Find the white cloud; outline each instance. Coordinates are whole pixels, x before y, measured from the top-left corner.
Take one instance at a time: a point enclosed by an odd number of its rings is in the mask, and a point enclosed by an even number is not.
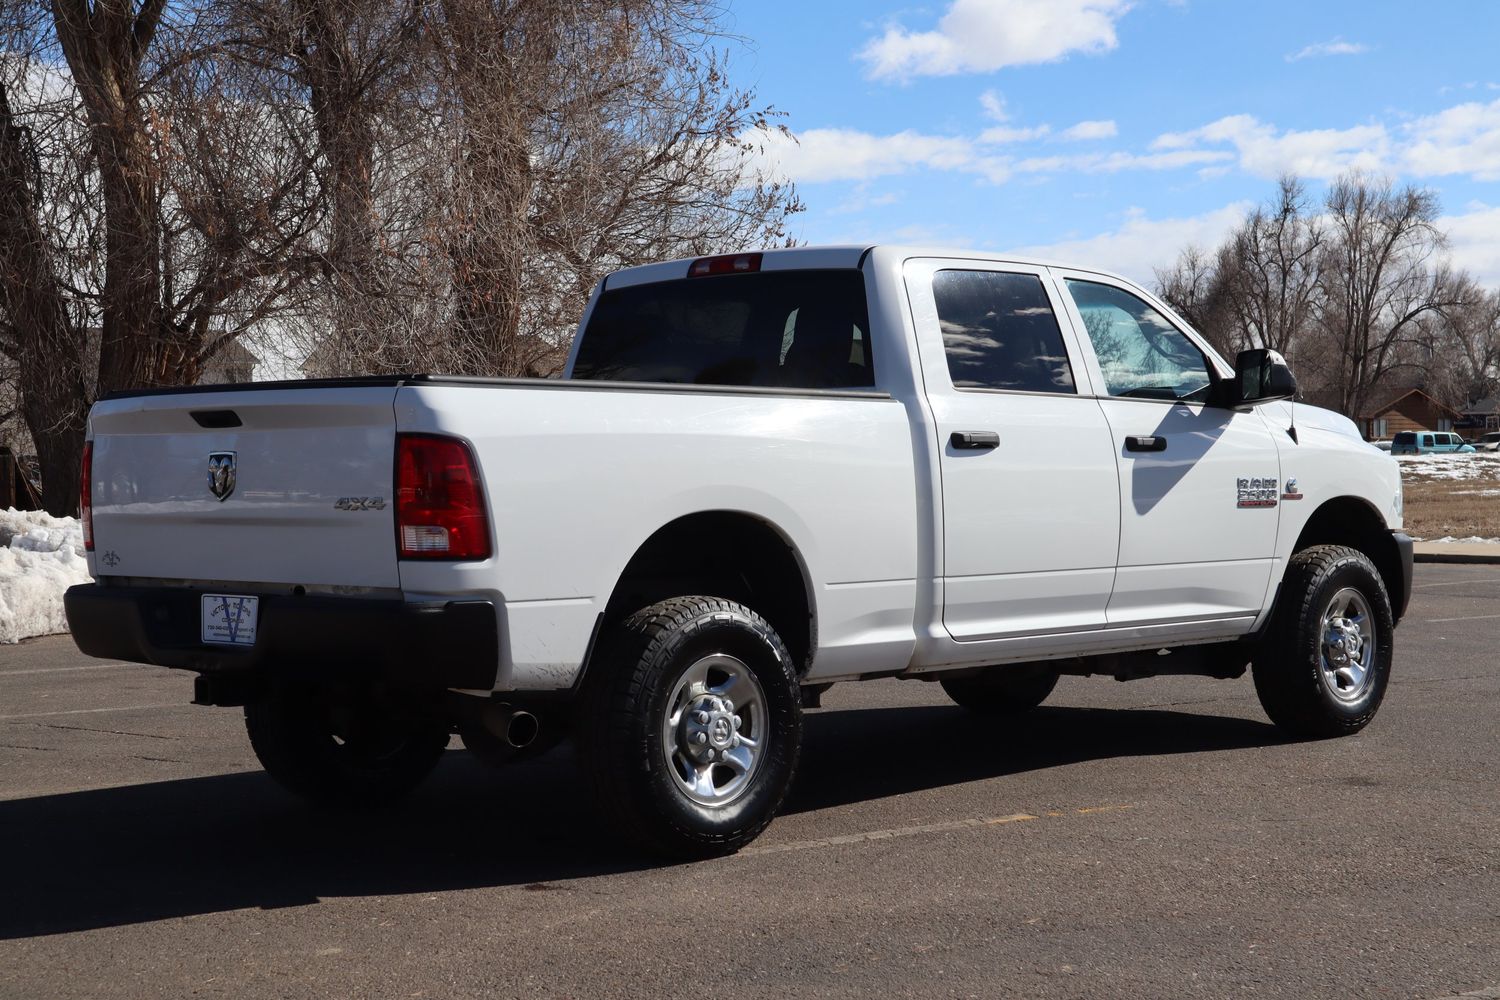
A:
[[[1491,206],[1481,203],[1472,203],[1463,214],[1444,216],[1438,220],[1439,227],[1448,233],[1451,260],[1455,265],[1468,270],[1483,283],[1491,287],[1500,287],[1500,206]]]
[[[987,73],[1009,66],[1051,62],[1074,52],[1097,53],[1116,48],[1115,22],[1130,9],[1131,0],[953,0],[933,31],[914,31],[892,24],[881,37],[871,39],[860,54],[873,78],[908,79],[915,76],[936,76],[972,72]]]
[[[1004,122],[1010,117],[1005,97],[992,88],[981,93],[979,100],[985,116],[995,121]]]
[[[1121,152],[1025,158],[1010,165],[1014,173],[1056,173],[1060,172],[1113,173],[1128,170],[1174,170],[1190,166],[1219,163],[1233,158],[1233,154],[1226,151],[1188,149],[1139,154]]]
[[[1481,181],[1500,181],[1500,101],[1463,103],[1432,115],[1397,124],[1372,123],[1341,129],[1284,130],[1247,114],[1228,116],[1192,130],[1159,135],[1145,151],[1122,150],[1028,156],[1008,155],[1004,147],[1025,143],[1106,140],[1119,133],[1113,120],[1088,120],[1058,130],[1047,124],[1021,125],[1006,121],[967,135],[938,135],[909,130],[886,135],[845,128],[810,129],[795,137],[777,132],[750,133],[741,138],[758,151],[746,158],[748,172],[807,183],[863,181],[921,170],[972,175],[998,185],[1016,176],[1067,173],[1097,174],[1130,171],[1167,171],[1197,168],[1200,178],[1218,177],[1232,169],[1270,180],[1286,172],[1313,180],[1328,180],[1354,170],[1421,178],[1465,174]],[[992,118],[1006,116],[1003,98],[992,90],[980,98]]]
[[[998,145],[1033,141],[1048,135],[1051,131],[1050,126],[1044,124],[1036,127],[1022,127],[994,126],[986,129],[979,135],[979,142],[987,144]]]
[[[1379,171],[1386,165],[1389,151],[1389,136],[1384,126],[1379,124],[1352,127],[1347,129],[1291,130],[1280,132],[1273,126],[1248,115],[1236,115],[1223,118],[1195,130],[1160,135],[1151,145],[1153,150],[1187,150],[1207,145],[1230,145],[1235,148],[1240,168],[1254,175],[1270,178],[1288,172],[1311,178],[1328,179],[1353,169]]]
[[[858,184],[847,198],[828,210],[829,215],[854,214],[898,203],[902,197],[898,192],[886,192],[878,194],[870,194],[868,184]]]
[[[1409,139],[1402,156],[1404,169],[1421,176],[1441,176],[1453,174],[1471,174],[1476,180],[1487,181],[1500,180],[1500,100],[1487,104],[1475,102],[1459,105],[1434,115],[1418,119],[1404,126]]]
[[[1066,141],[1085,141],[1117,137],[1118,131],[1116,123],[1112,120],[1093,120],[1091,121],[1082,121],[1060,132],[1058,137]]]
[[[969,138],[930,135],[908,130],[888,135],[877,135],[855,129],[809,129],[792,138],[779,132],[766,132],[744,139],[757,147],[758,152],[749,158],[748,168],[764,176],[790,179],[800,183],[816,183],[830,181],[867,181],[878,177],[902,174],[918,169],[975,174],[998,184],[1010,176],[1002,161],[979,153]]]
[[[1348,42],[1339,37],[1328,41],[1309,45],[1297,52],[1285,56],[1286,62],[1293,62],[1314,57],[1361,54],[1369,51],[1369,46],[1362,43]]]
[[[1132,209],[1121,228],[1092,236],[1020,248],[1020,253],[1114,271],[1148,285],[1153,281],[1153,268],[1169,264],[1181,249],[1191,244],[1208,247],[1219,245],[1233,228],[1240,223],[1253,206],[1251,202],[1237,202],[1202,215],[1183,218],[1149,219],[1141,209]]]

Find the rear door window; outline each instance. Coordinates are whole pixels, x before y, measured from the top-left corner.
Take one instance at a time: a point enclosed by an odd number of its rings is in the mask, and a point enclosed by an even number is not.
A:
[[[1040,278],[1033,274],[944,269],[933,276],[933,290],[950,376],[955,387],[1070,394],[1076,392],[1072,369],[1057,321]]]
[[[606,290],[599,299],[581,339],[572,374],[575,379],[812,389],[874,388],[875,372],[862,272],[850,269],[778,271],[696,277]]]

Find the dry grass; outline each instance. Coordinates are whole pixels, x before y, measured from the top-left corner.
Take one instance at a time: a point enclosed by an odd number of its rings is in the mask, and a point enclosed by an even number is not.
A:
[[[1426,539],[1479,537],[1489,539],[1500,538],[1500,454],[1483,453],[1476,455],[1428,456],[1399,459],[1402,470],[1404,494],[1405,530],[1415,538]]]

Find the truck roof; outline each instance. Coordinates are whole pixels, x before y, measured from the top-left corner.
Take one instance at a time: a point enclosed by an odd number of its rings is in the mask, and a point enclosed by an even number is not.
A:
[[[986,251],[967,248],[885,244],[846,244],[750,250],[717,256],[736,256],[742,253],[758,253],[762,255],[761,271],[819,268],[838,269],[859,267],[866,255],[877,249],[906,258],[950,258],[1016,264],[1039,267],[1060,267],[1117,277],[1123,277],[1098,268],[1002,251]],[[608,275],[604,286],[610,289],[684,278],[693,261],[700,258],[685,258],[621,269]]]

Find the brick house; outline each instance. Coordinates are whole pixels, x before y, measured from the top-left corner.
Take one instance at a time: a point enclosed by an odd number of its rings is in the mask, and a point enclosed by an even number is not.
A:
[[[1402,431],[1450,431],[1463,416],[1461,412],[1440,402],[1418,388],[1401,389],[1380,403],[1370,407],[1358,420],[1361,432],[1367,440],[1385,440]]]

